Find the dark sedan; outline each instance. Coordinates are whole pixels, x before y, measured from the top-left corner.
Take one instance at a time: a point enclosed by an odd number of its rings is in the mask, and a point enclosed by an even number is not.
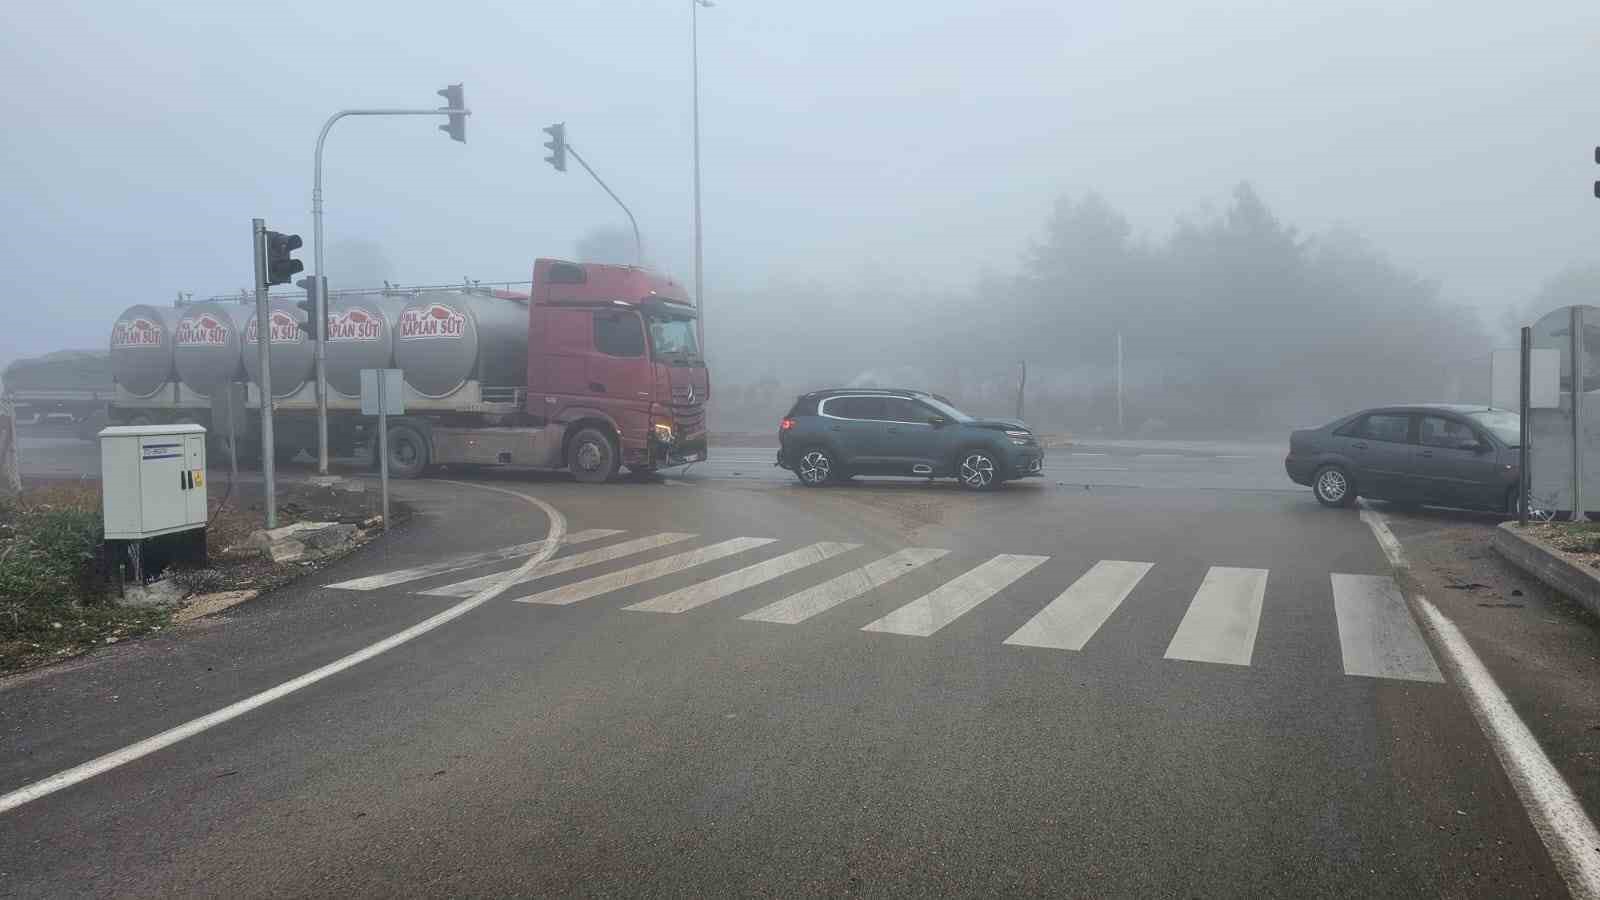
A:
[[[1318,501],[1329,507],[1351,506],[1358,496],[1399,502],[1516,512],[1520,468],[1520,417],[1512,412],[1480,406],[1441,404],[1421,404],[1371,409],[1347,416],[1320,428],[1293,431],[1284,468],[1295,483],[1311,486]]]

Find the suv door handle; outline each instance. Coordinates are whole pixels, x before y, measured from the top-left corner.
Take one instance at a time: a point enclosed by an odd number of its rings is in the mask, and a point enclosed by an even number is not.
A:
[[[895,426],[891,426],[886,429],[888,433],[899,433],[900,429]]]
[[[1420,456],[1430,458],[1434,455],[1432,450],[1420,450]]]
[[[597,382],[590,382],[588,386],[590,390],[599,393],[605,393],[606,389],[605,385]]]
[[[840,431],[842,426],[837,425],[830,426],[830,430],[835,431]]]
[[[1368,445],[1364,442],[1358,442],[1353,445],[1354,449],[1360,450],[1364,450],[1368,449]]]

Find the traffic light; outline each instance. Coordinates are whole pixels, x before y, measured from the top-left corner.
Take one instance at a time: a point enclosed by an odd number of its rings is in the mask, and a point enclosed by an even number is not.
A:
[[[465,143],[465,120],[466,116],[462,84],[458,83],[437,91],[438,95],[446,99],[446,109],[459,110],[463,112],[452,112],[448,117],[448,124],[439,126],[439,130],[443,131],[449,135],[452,140]]]
[[[312,276],[300,280],[295,284],[306,291],[306,298],[296,304],[305,314],[305,321],[301,322],[298,327],[305,332],[313,340],[318,340],[321,323],[317,314],[319,286],[320,278]]]
[[[564,123],[557,123],[542,129],[551,136],[552,140],[545,143],[546,147],[552,151],[550,156],[545,157],[545,161],[549,163],[558,171],[565,172],[567,148],[565,136]]]
[[[299,235],[267,231],[267,286],[289,283],[293,275],[303,270],[302,262],[291,257],[292,251],[300,249],[303,243]]]

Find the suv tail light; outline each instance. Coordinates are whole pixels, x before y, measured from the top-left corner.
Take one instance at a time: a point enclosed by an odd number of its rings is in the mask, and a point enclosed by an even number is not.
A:
[[[786,431],[791,429],[795,423],[793,419],[785,416],[780,423],[780,431]]]

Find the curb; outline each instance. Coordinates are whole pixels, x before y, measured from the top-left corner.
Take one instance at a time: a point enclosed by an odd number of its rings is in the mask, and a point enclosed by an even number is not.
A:
[[[1574,564],[1543,544],[1516,531],[1514,521],[1499,525],[1490,540],[1491,547],[1505,558],[1543,583],[1585,608],[1592,614],[1600,616],[1600,575]]]

